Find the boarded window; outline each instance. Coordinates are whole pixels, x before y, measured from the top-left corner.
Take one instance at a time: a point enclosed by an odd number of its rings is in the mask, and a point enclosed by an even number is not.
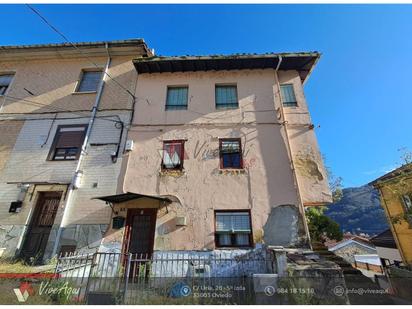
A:
[[[246,247],[251,246],[252,240],[251,242],[252,233],[250,221],[250,213],[246,211],[228,212],[226,211],[215,211],[215,222],[216,230],[215,228],[216,247]]]
[[[87,125],[81,125],[77,126],[59,126],[56,133],[49,155],[49,160],[75,160],[79,157],[84,139],[87,127]]]
[[[183,110],[187,109],[188,101],[188,87],[168,87],[167,91],[166,110]]]
[[[242,169],[243,165],[241,145],[241,139],[220,139],[219,141],[220,145],[219,150],[220,148],[220,167],[223,169]]]
[[[238,108],[237,88],[236,85],[216,85],[215,88],[215,96],[216,108],[219,109],[229,109]]]
[[[297,103],[294,91],[293,85],[291,84],[285,84],[280,86],[281,88],[281,94],[282,98],[283,106],[290,107],[297,106]]]
[[[97,91],[100,82],[102,78],[103,73],[102,70],[90,71],[82,70],[82,75],[77,88],[76,92],[93,92]]]
[[[0,75],[0,95],[5,95],[13,78],[14,75],[12,74],[2,74],[4,75]]]
[[[182,170],[183,168],[184,154],[184,141],[182,140],[179,140],[175,141],[164,141],[163,146],[162,169],[167,170]]]

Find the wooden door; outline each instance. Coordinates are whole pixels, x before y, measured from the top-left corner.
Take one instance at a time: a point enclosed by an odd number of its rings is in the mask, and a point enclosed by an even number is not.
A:
[[[155,230],[156,221],[157,209],[129,209],[127,216],[127,232],[125,236],[125,242],[126,244],[125,249],[125,253],[131,253],[135,254],[151,256],[153,250]]]
[[[131,254],[127,257],[131,260],[128,276],[130,281],[135,282],[144,278],[144,280],[148,279],[150,271],[150,261],[152,257],[154,242],[157,209],[128,209],[127,222],[124,242],[125,246],[123,252]]]
[[[61,197],[61,192],[40,192],[37,203],[35,207],[32,219],[26,234],[25,242],[22,249],[21,254],[25,259],[34,258],[34,262],[39,262],[42,260],[48,240],[58,209]]]

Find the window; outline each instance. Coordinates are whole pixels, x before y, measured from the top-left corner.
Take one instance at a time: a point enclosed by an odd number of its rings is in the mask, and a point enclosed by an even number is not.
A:
[[[83,70],[81,76],[80,80],[77,87],[76,92],[96,92],[97,90],[103,74],[102,70]]]
[[[283,106],[288,107],[296,107],[297,105],[296,97],[295,96],[294,89],[292,84],[286,84],[280,86],[281,90],[281,94],[283,105]]]
[[[5,95],[13,78],[14,75],[12,74],[2,74],[4,75],[0,75],[0,95]]]
[[[184,154],[184,141],[182,140],[177,140],[175,141],[163,141],[163,146],[162,169],[167,170],[182,170],[183,168]]]
[[[412,229],[412,194],[406,194],[402,196],[402,199],[403,205],[405,212],[405,218],[409,224],[409,225]]]
[[[215,88],[215,96],[216,108],[219,109],[233,109],[238,108],[237,88],[236,85],[216,85]]]
[[[166,110],[183,110],[187,109],[188,101],[188,87],[169,87],[168,86],[167,91]]]
[[[403,195],[402,198],[405,209],[408,212],[412,212],[412,203],[411,196],[409,195]]]
[[[59,126],[56,133],[49,155],[48,160],[74,160],[78,159],[84,139],[87,127],[87,125],[77,125],[75,126]]]
[[[215,241],[217,247],[250,247],[252,243],[252,235],[250,217],[250,213],[247,211],[238,211],[234,212],[222,211],[215,211]]]
[[[219,139],[220,146],[219,144],[220,156],[220,167],[223,169],[243,169],[243,164],[241,147],[241,143],[240,139]]]

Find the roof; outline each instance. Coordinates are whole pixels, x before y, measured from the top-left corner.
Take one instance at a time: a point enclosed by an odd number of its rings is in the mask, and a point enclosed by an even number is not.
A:
[[[143,39],[138,38],[134,39],[105,41],[83,42],[73,42],[73,44],[65,42],[65,43],[38,44],[30,45],[6,45],[0,46],[0,55],[3,60],[7,60],[10,58],[22,57],[27,58],[41,58],[54,57],[77,56],[81,55],[80,50],[88,54],[100,56],[108,54],[105,47],[108,46],[110,54],[119,55],[134,55],[134,57],[143,56],[153,56]],[[77,48],[77,49],[73,47],[74,44]]]
[[[168,203],[173,202],[167,197],[166,197],[158,195],[148,195],[129,192],[126,193],[113,195],[92,198],[102,200],[109,203],[121,203],[126,202],[131,200],[135,200],[143,198],[147,198],[161,201],[170,202]]]
[[[375,249],[372,244],[367,244],[363,242],[358,241],[353,239],[346,239],[348,240],[344,240],[338,243],[332,247],[327,250],[332,251],[334,251],[346,246],[350,244],[355,243],[361,246],[371,250],[375,250]]]
[[[136,69],[139,74],[150,73],[175,72],[182,72],[231,70],[250,69],[265,69],[267,68],[283,70],[298,70],[303,83],[307,79],[320,57],[320,53],[316,52],[301,52],[299,53],[278,53],[256,54],[213,55],[205,56],[185,56],[163,57],[158,56],[141,59],[135,59],[134,62]]]
[[[354,259],[356,262],[367,263],[372,265],[376,265],[380,266],[381,264],[379,255],[375,254],[370,254],[372,255],[354,255]]]
[[[379,184],[380,183],[388,181],[393,179],[403,174],[404,175],[412,175],[412,163],[407,163],[409,164],[405,164],[394,170],[387,173],[373,181],[368,184],[371,185],[375,186]]]
[[[369,240],[376,246],[379,247],[383,247],[397,249],[396,243],[392,233],[390,229],[388,229],[386,230],[374,237]]]

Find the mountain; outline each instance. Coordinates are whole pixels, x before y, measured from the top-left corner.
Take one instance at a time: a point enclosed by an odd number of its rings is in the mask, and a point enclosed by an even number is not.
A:
[[[379,192],[371,186],[366,185],[361,187],[347,188],[343,189],[343,195],[341,200],[328,206],[328,208],[325,214],[337,222],[343,231],[359,234],[360,233],[365,233],[371,235],[371,236],[379,233],[389,228],[386,216],[380,203]]]

